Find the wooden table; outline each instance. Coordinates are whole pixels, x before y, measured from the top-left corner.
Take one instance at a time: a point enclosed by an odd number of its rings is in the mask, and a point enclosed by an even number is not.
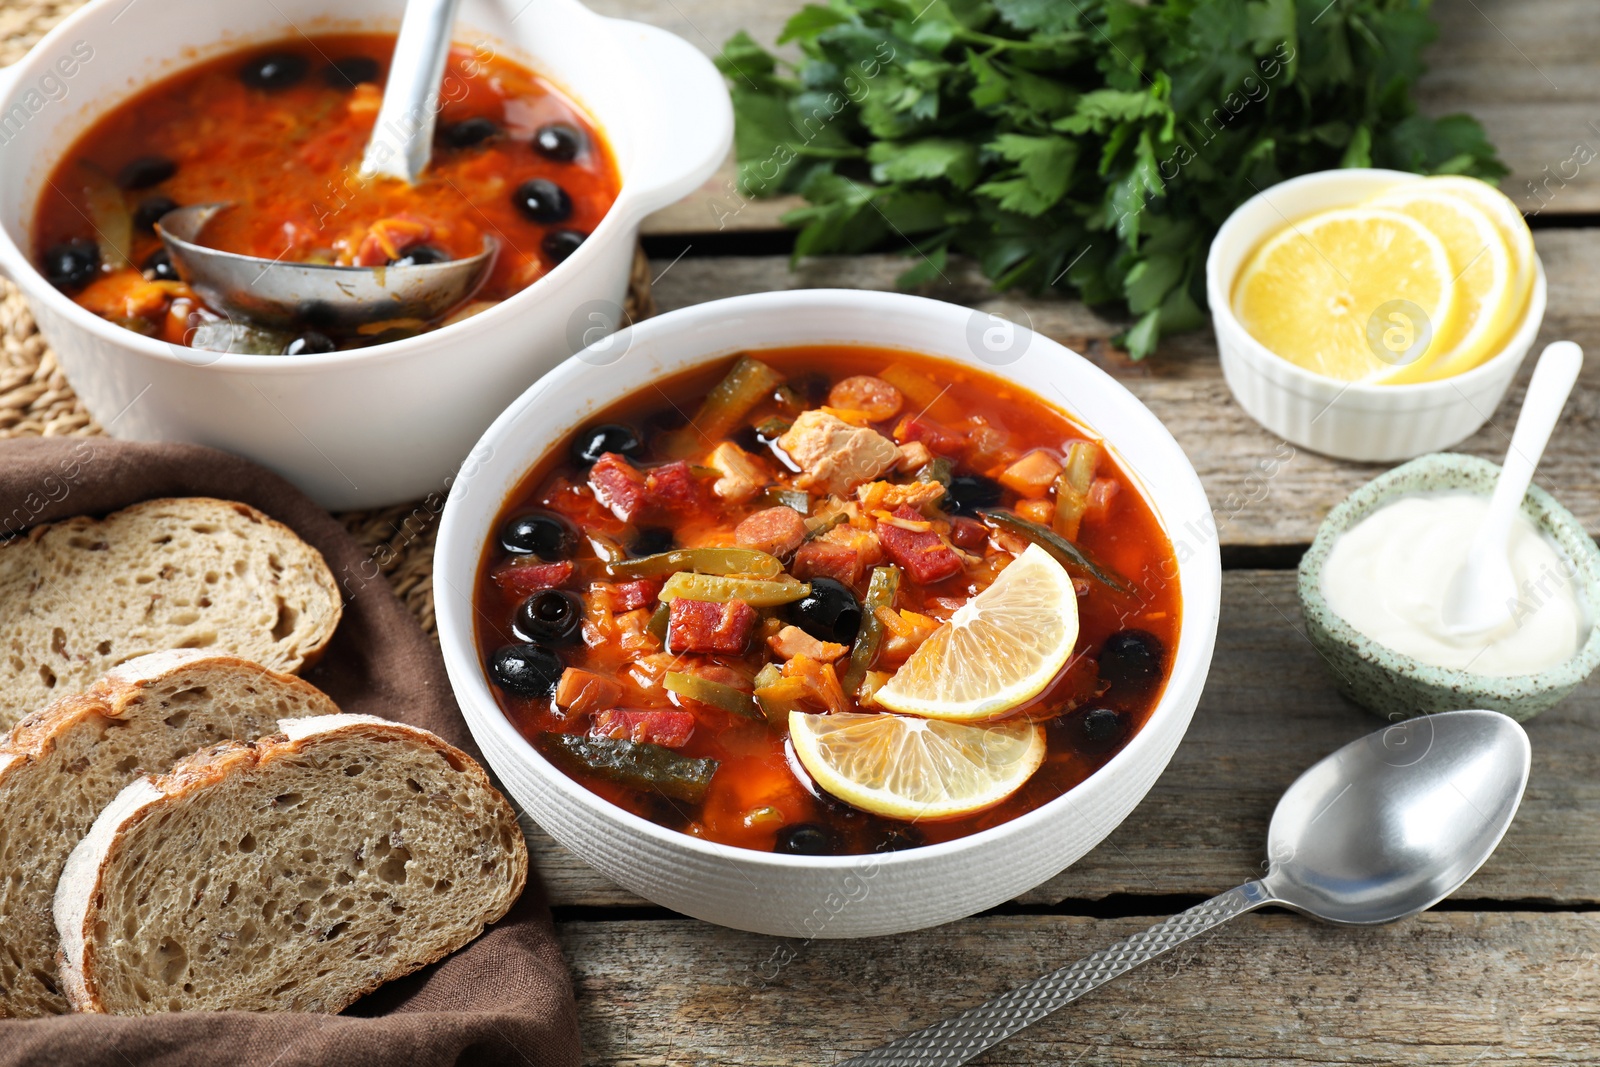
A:
[[[542,837],[536,850],[575,978],[588,1062],[599,1064],[827,1064],[985,999],[1248,878],[1260,868],[1269,813],[1282,789],[1308,764],[1379,723],[1337,696],[1301,628],[1293,569],[1327,509],[1382,468],[1339,462],[1289,447],[1256,425],[1229,396],[1209,332],[1174,338],[1145,363],[1132,364],[1108,342],[1122,325],[1066,300],[994,296],[969,266],[924,293],[1020,318],[1112,371],[1169,426],[1201,475],[1215,510],[1225,569],[1221,628],[1209,684],[1186,740],[1148,798],[1102,846],[1060,876],[994,912],[918,933],[863,942],[791,941],[724,930],[656,908],[611,884]],[[1387,928],[1352,933],[1277,912],[1257,913],[1113,984],[988,1054],[983,1064],[1147,1064],[1600,1062],[1600,684],[1594,682],[1531,724],[1534,770],[1523,809],[1494,859],[1457,894],[1427,915]],[[1515,173],[1502,187],[1527,206],[1551,286],[1543,342],[1565,336],[1600,354],[1600,208],[1600,163],[1562,166],[1581,147],[1600,146],[1600,23],[1593,5],[1567,0],[1439,0],[1433,11],[1443,30],[1422,99],[1432,114],[1467,110],[1480,117]],[[744,292],[815,286],[890,289],[906,261],[892,255],[813,261],[790,273],[777,218],[792,202],[753,202],[716,227],[730,200],[729,170],[647,225],[662,311]],[[1600,359],[1593,358],[1539,472],[1539,482],[1600,531]],[[768,43],[796,4],[769,0],[589,0],[598,9],[668,27],[710,53],[741,26]],[[1463,450],[1499,459],[1522,394],[1521,385]],[[795,954],[785,967],[771,966],[780,945]]]

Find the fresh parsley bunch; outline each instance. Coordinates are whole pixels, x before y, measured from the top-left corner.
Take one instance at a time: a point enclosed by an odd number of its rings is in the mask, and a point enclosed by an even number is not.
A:
[[[1371,166],[1496,178],[1506,173],[1477,122],[1464,114],[1433,120],[1417,114],[1410,94],[1435,31],[1424,0],[833,0],[799,10],[778,40],[797,43],[804,60],[783,65],[743,31],[728,41],[719,60],[734,97],[740,190],[752,196],[797,192],[810,203],[784,217],[799,228],[794,255],[861,252],[898,239],[922,258],[901,280],[912,286],[939,276],[952,252],[973,256],[996,286],[1072,290],[1090,304],[1123,301],[1137,321],[1121,340],[1136,359],[1150,353],[1160,335],[1201,325],[1205,300],[1203,263],[1211,237],[1237,204],[1285,177],[1327,168]]]

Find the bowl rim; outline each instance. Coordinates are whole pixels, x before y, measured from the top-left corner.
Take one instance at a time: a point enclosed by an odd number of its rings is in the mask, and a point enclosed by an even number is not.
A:
[[[1242,214],[1258,202],[1270,204],[1269,194],[1303,186],[1333,185],[1340,182],[1365,181],[1371,178],[1422,180],[1429,176],[1382,168],[1337,168],[1300,175],[1265,188],[1234,209],[1218,230],[1207,256],[1206,271],[1209,304],[1215,330],[1220,336],[1225,330],[1238,354],[1287,378],[1283,385],[1360,398],[1414,398],[1438,396],[1449,401],[1448,407],[1463,401],[1447,394],[1491,383],[1519,364],[1536,337],[1544,319],[1548,296],[1546,272],[1536,249],[1534,256],[1534,279],[1527,303],[1515,329],[1495,354],[1464,372],[1437,381],[1391,384],[1345,381],[1311,372],[1273,353],[1244,328],[1232,311],[1232,287],[1238,273],[1222,278],[1221,251],[1226,244],[1257,244],[1262,237],[1244,238]]]
[[[516,729],[493,698],[476,651],[475,631],[461,619],[450,577],[456,560],[468,559],[474,579],[487,541],[481,535],[466,536],[474,521],[462,513],[464,494],[452,492],[441,520],[433,582],[440,644],[455,697],[475,738],[481,724],[540,781],[595,817],[645,837],[664,849],[740,865],[782,870],[845,871],[916,864],[978,851],[1041,823],[1077,812],[1074,795],[1094,780],[1103,781],[1151,758],[1145,754],[1159,743],[1154,725],[1158,716],[1193,716],[1187,693],[1197,702],[1208,678],[1220,612],[1221,590],[1220,547],[1215,537],[1189,558],[1199,575],[1211,581],[1211,603],[1200,602],[1204,590],[1184,588],[1178,650],[1164,687],[1143,727],[1108,761],[1082,782],[1041,806],[990,828],[947,841],[894,852],[820,856],[787,855],[722,844],[668,829],[606,800],[563,772]],[[647,319],[608,340],[628,346],[658,335],[691,337],[701,324],[726,318],[747,320],[766,314],[810,308],[819,322],[846,303],[888,316],[972,315],[970,307],[908,294],[846,289],[800,289],[747,294],[693,305]],[[1194,466],[1161,421],[1121,383],[1081,355],[1023,325],[1014,325],[1037,343],[1102,378],[1122,405],[1148,424],[1139,430],[1159,438],[1181,464],[1176,471],[1209,510],[1209,502]],[[527,410],[588,371],[601,370],[574,356],[555,368],[512,402],[479,439],[476,450],[505,447],[501,438]],[[670,374],[722,358],[737,351],[754,351],[766,345],[715,350],[703,345],[698,355],[675,365]],[[618,400],[650,383],[631,380],[598,406]],[[1148,500],[1166,534],[1176,542],[1179,529]],[[1092,422],[1040,396],[1078,423],[1093,428]],[[584,413],[574,411],[575,420],[560,431],[562,436],[581,423]],[[1006,367],[981,367],[972,365],[1006,379]],[[1148,498],[1150,481],[1132,470]],[[827,344],[822,340],[803,340],[790,344]],[[482,522],[486,535],[492,515]],[[526,457],[529,450],[510,450]]]
[[[1431,687],[1458,691],[1463,694],[1503,695],[1511,689],[1518,700],[1576,686],[1600,666],[1600,549],[1577,518],[1545,489],[1531,484],[1521,507],[1542,531],[1557,543],[1582,578],[1591,623],[1589,637],[1572,657],[1539,671],[1508,675],[1493,675],[1431,665],[1382,644],[1360,632],[1332,609],[1321,591],[1321,572],[1335,541],[1349,529],[1396,498],[1420,491],[1473,491],[1464,486],[1445,484],[1452,475],[1471,473],[1497,477],[1501,466],[1484,458],[1461,453],[1438,452],[1422,455],[1379,475],[1350,494],[1328,513],[1298,568],[1297,585],[1303,608],[1331,638],[1352,649],[1361,659],[1398,676]],[[1434,489],[1404,488],[1395,483],[1417,475],[1441,483]]]
[[[459,321],[414,336],[355,349],[291,357],[211,352],[172,345],[117,325],[86,310],[45,279],[29,253],[0,228],[0,276],[8,276],[32,301],[41,300],[51,311],[110,345],[182,367],[226,373],[285,374],[375,363],[411,356],[439,342],[469,341],[472,336],[521,311],[535,296],[568,280],[602,254],[601,248],[644,216],[636,202],[649,197],[651,188],[626,178],[618,166],[620,183],[617,196],[590,235],[574,252],[528,286],[490,308]],[[48,53],[53,46],[120,0],[90,0],[56,25],[13,64],[0,69],[0,101],[7,98],[29,80],[30,66]],[[170,50],[181,65],[119,93],[107,105],[93,111],[98,118],[164,78],[176,76],[202,62],[252,47],[261,40],[251,37],[217,42],[217,50],[190,56],[182,48]],[[618,27],[632,25],[628,20],[606,17],[575,0],[570,5],[617,38],[617,53],[630,55],[632,48],[618,32]],[[582,96],[563,83],[553,83],[583,111],[610,148],[610,134],[596,120]],[[199,352],[206,358],[186,359],[176,350]]]

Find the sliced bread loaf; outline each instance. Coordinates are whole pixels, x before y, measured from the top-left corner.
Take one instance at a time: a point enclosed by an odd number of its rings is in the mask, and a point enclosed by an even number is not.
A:
[[[56,883],[69,852],[88,831],[100,811],[141,774],[163,773],[196,750],[232,738],[255,738],[276,729],[278,720],[337,713],[338,709],[324,694],[298,678],[273,672],[238,658],[193,651],[172,651],[141,657],[121,665],[91,687],[21,721],[0,745],[0,1015],[24,1017],[65,1012],[70,1007],[59,989],[57,934],[51,911]]]
[[[147,653],[176,648],[199,648],[236,654],[274,670],[295,671],[316,657],[332,635],[341,614],[340,592],[322,556],[285,527],[247,505],[207,498],[147,500],[99,520],[83,516],[33,528],[24,536],[0,544],[0,731],[63,696],[85,688],[115,665]]]
[[[69,998],[78,1010],[123,1014],[194,1010],[338,1012],[365,994],[460,948],[508,911],[526,883],[528,852],[514,812],[474,761],[430,732],[366,716],[339,715],[283,722],[282,734],[251,743],[225,743],[197,753],[160,778],[137,780],[110,804],[69,858],[53,905],[63,950],[61,970]]]

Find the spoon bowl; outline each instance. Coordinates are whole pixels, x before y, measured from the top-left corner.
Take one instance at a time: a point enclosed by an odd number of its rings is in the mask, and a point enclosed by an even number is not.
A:
[[[225,202],[180,207],[162,217],[156,227],[180,275],[211,306],[264,327],[308,326],[319,329],[350,329],[366,323],[407,318],[430,320],[468,298],[489,269],[499,246],[486,236],[481,253],[468,258],[437,263],[376,268],[295,263],[220,251],[196,243],[207,222],[234,205]]]
[[[1514,818],[1529,775],[1531,752],[1526,734],[1513,720],[1495,711],[1466,710],[1409,719],[1350,743],[1306,771],[1286,790],[1273,816],[1268,835],[1269,873],[1262,881],[1274,901],[1316,918],[1345,926],[1389,923],[1426,910],[1464,883],[1491,855]]]

